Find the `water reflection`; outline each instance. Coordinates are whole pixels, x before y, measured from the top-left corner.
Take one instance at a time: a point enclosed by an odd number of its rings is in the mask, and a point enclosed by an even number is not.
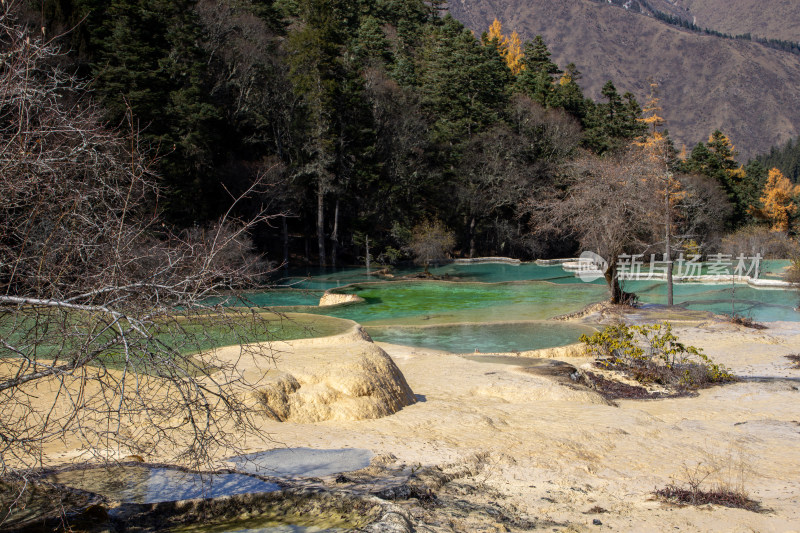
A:
[[[233,457],[227,460],[235,464],[237,470],[266,476],[287,477],[308,477],[323,476],[362,469],[369,466],[373,454],[370,450],[362,449],[323,449],[301,448],[280,448],[271,450]]]
[[[53,475],[53,481],[126,503],[146,504],[200,498],[214,498],[239,494],[271,492],[281,490],[279,485],[261,480],[252,476],[241,474],[202,474],[186,472],[178,469],[170,468],[139,466],[123,466],[119,467],[78,469]]]

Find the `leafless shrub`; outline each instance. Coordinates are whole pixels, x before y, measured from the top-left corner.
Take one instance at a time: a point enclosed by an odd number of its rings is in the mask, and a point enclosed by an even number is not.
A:
[[[249,228],[268,219],[263,213],[249,220],[236,220],[233,208],[214,226],[175,233],[158,219],[159,182],[150,170],[153,161],[140,151],[134,119],[129,117],[129,133],[123,136],[104,127],[97,109],[85,96],[82,81],[58,67],[59,51],[53,44],[27,34],[14,18],[14,2],[4,2],[0,13],[0,313],[0,475],[22,475],[28,468],[41,465],[48,448],[59,442],[102,458],[132,454],[148,457],[155,454],[194,466],[209,462],[219,453],[237,450],[241,433],[260,434],[247,394],[254,385],[243,380],[234,361],[217,359],[208,349],[218,329],[243,342],[262,327],[259,314],[222,308],[208,303],[230,289],[252,286],[265,274],[265,264],[250,251]],[[232,205],[258,197],[263,180],[256,180],[243,196],[232,198]],[[257,347],[243,347],[239,354],[266,361],[271,352]]]
[[[702,175],[692,174],[685,174],[676,176],[681,185],[683,193],[678,203],[679,219],[679,230],[684,236],[683,241],[691,239],[698,243],[700,252],[718,249],[723,233],[724,220],[728,218],[733,209],[728,197],[717,181]]]
[[[791,264],[785,276],[786,281],[787,281],[796,287],[800,287],[800,254],[793,256]]]
[[[799,369],[800,369],[800,354],[789,354],[791,355],[786,355],[785,358],[789,359],[792,363],[792,368]]]
[[[572,153],[578,146],[582,137],[582,131],[579,123],[566,112],[560,109],[547,109],[525,95],[515,95],[512,99],[509,107],[509,111],[512,127],[520,135],[536,146],[539,152],[539,156],[550,163],[561,161]]]
[[[724,237],[721,242],[720,251],[735,257],[741,254],[752,256],[758,254],[767,259],[784,259],[800,255],[800,244],[785,233],[772,231],[766,226],[747,226]]]
[[[740,447],[732,446],[724,453],[719,454],[707,453],[707,458],[692,465],[683,464],[681,479],[673,481],[665,487],[654,491],[655,496],[665,501],[682,505],[702,505],[711,504],[734,508],[740,508],[755,512],[764,511],[758,502],[750,498],[745,488],[746,479],[751,472],[745,455]]]
[[[446,259],[455,244],[455,238],[452,231],[448,230],[440,220],[425,220],[413,228],[411,234],[411,239],[407,247],[414,257],[416,262],[424,266],[426,273],[431,263],[435,263]]]
[[[749,317],[738,315],[726,315],[731,323],[745,327],[758,330],[768,329],[768,326],[755,321]]]

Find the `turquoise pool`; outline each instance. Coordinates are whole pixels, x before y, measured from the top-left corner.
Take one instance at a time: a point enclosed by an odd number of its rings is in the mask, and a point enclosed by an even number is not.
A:
[[[436,276],[446,276],[447,281],[410,281],[366,276],[364,269],[348,269],[336,271],[308,271],[305,278],[290,275],[282,279],[285,286],[295,287],[251,294],[245,304],[259,306],[292,306],[293,310],[353,320],[365,326],[375,340],[454,351],[459,353],[526,350],[564,345],[577,341],[581,333],[555,322],[543,322],[556,316],[577,311],[590,304],[607,299],[607,290],[603,279],[585,284],[559,266],[542,266],[532,263],[518,264],[453,264],[431,269]],[[745,285],[685,283],[674,285],[674,303],[684,308],[719,313],[734,313],[760,321],[800,321],[800,313],[794,309],[800,304],[800,291],[785,289],[760,289]],[[666,304],[666,283],[659,281],[624,281],[623,287],[638,294],[641,302],[648,304]],[[363,298],[363,303],[326,308],[316,306],[324,291],[331,288]],[[763,263],[763,277],[778,277],[788,261],[767,261]],[[521,322],[537,322],[538,325],[519,326]],[[395,271],[396,278],[411,271]]]
[[[435,326],[379,326],[366,328],[371,337],[376,341],[411,346],[416,346],[458,353],[482,353],[523,351],[563,346],[577,342],[582,334],[591,335],[595,330],[589,327],[570,323],[550,322],[526,322],[524,323],[478,324],[462,324]]]

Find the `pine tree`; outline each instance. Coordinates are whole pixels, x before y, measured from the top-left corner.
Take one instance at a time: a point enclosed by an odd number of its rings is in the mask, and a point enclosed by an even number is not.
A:
[[[587,106],[587,101],[578,83],[581,75],[574,63],[569,63],[566,67],[549,101],[552,107],[562,108],[582,123],[586,128]]]
[[[511,73],[497,49],[491,46],[481,46],[471,32],[449,15],[442,20],[441,26],[434,27],[426,39],[426,45],[422,52],[421,73],[421,88],[423,107],[428,113],[433,123],[433,137],[436,141],[451,144],[460,143],[486,126],[497,121],[508,100],[507,88],[511,80]]]
[[[106,111],[109,120],[118,124],[130,108],[143,132],[143,139],[156,147],[161,158],[159,169],[167,186],[166,209],[172,219],[183,224],[205,221],[217,214],[222,193],[213,170],[219,144],[220,114],[210,100],[207,84],[207,56],[200,46],[203,31],[191,0],[111,0],[104,6],[99,3],[87,4],[96,9],[102,8],[102,24],[89,29],[89,44],[92,54],[92,68],[95,79],[95,92]]]
[[[522,60],[522,69],[517,76],[515,90],[528,96],[542,105],[547,106],[553,104],[552,100],[554,95],[555,87],[553,76],[561,72],[550,59],[550,53],[541,36],[536,36],[534,40],[525,43],[524,52]],[[564,107],[559,104],[554,107]]]
[[[790,139],[781,147],[773,147],[769,153],[758,157],[757,160],[763,165],[768,168],[777,168],[794,183],[800,182],[800,138],[795,139]]]
[[[585,144],[596,153],[601,154],[611,151],[615,151],[625,146],[631,141],[641,136],[648,127],[639,120],[641,113],[641,109],[634,96],[630,93],[620,96],[612,81],[608,81],[603,87],[601,93],[606,101],[595,105],[587,113],[586,121],[587,128],[585,136]]]
[[[759,186],[754,180],[760,180],[756,167],[751,167],[752,175],[736,161],[737,153],[734,146],[728,137],[717,129],[710,135],[707,143],[698,143],[692,151],[690,157],[681,165],[682,171],[699,173],[712,178],[718,182],[725,191],[734,208],[728,223],[728,227],[735,227],[743,224],[751,219],[753,205]]]
[[[378,19],[372,16],[365,16],[362,19],[354,45],[355,52],[363,61],[370,62],[374,62],[378,64],[389,64],[392,60],[391,46],[382,29]]]

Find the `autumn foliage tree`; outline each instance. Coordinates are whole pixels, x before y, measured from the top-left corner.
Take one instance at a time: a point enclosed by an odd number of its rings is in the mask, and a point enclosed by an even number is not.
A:
[[[771,230],[777,232],[789,232],[791,219],[797,213],[800,200],[800,185],[794,185],[779,169],[774,168],[769,171],[767,180],[763,188],[760,200],[763,207],[759,208],[753,208],[754,213],[759,217],[769,222],[771,226]]]
[[[502,24],[499,20],[495,18],[486,35],[484,40],[485,44],[494,43],[511,71],[515,75],[520,74],[525,68],[523,47],[521,39],[516,31],[512,32],[509,36],[504,35],[502,29]]]
[[[663,198],[664,246],[664,259],[667,263],[667,305],[673,305],[672,245],[674,225],[674,213],[676,204],[684,194],[681,190],[681,183],[675,177],[671,169],[671,162],[674,158],[672,146],[667,135],[660,129],[666,121],[660,116],[661,110],[657,81],[651,80],[650,84],[651,92],[643,110],[643,117],[637,120],[648,126],[648,133],[637,143],[642,149],[646,157],[650,159],[657,171],[652,180],[652,184],[658,195]]]

